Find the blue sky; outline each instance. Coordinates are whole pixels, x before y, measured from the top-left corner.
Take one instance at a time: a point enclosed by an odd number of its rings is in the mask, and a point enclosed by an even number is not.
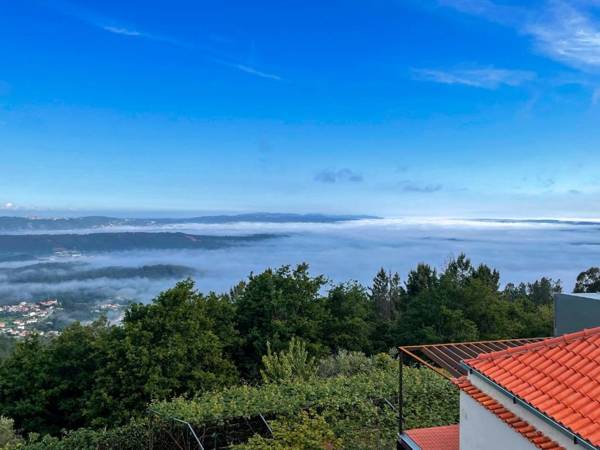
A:
[[[600,3],[596,0],[549,0],[499,3],[492,0],[254,1],[18,1],[0,1],[0,215],[37,210],[266,211],[367,213],[391,216],[598,216],[600,199]]]

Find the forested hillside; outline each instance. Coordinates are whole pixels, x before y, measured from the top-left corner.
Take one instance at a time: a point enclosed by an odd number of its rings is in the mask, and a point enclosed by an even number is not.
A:
[[[33,337],[19,343],[0,365],[0,414],[14,420],[14,427],[24,439],[29,433],[37,433],[24,448],[111,448],[110,436],[141,435],[141,440],[149,428],[140,425],[149,419],[148,405],[163,415],[185,418],[199,427],[208,422],[223,423],[241,417],[254,417],[260,411],[275,421],[274,435],[283,442],[304,426],[318,434],[315,438],[332,442],[332,448],[347,448],[348,434],[361,420],[363,425],[378,430],[379,439],[389,439],[395,425],[395,413],[383,405],[385,399],[395,403],[397,370],[388,352],[398,345],[552,335],[552,295],[560,290],[560,283],[544,278],[532,284],[508,285],[500,290],[500,274],[486,265],[475,266],[463,255],[453,260],[441,272],[421,263],[403,279],[397,274],[381,270],[368,288],[352,281],[332,285],[323,275],[312,275],[307,265],[285,266],[251,275],[225,294],[199,293],[189,279],[162,293],[149,304],[130,305],[120,325],[110,325],[104,319],[87,325],[76,323],[66,328],[61,335],[48,341]],[[407,372],[406,388],[426,387],[426,394],[414,394],[413,412],[408,412],[411,426],[450,423],[456,419],[456,396],[452,386],[422,368]],[[257,435],[243,448],[269,448]],[[67,430],[83,429],[62,440],[58,439]],[[364,425],[365,417],[372,417],[373,423]],[[39,436],[47,435],[43,447]],[[371,443],[356,448],[372,448]]]
[[[37,255],[47,255],[58,251],[81,252],[98,252],[169,249],[214,249],[223,248],[260,241],[277,237],[274,235],[260,234],[245,236],[207,236],[174,232],[109,232],[105,233],[75,234],[28,234],[0,235],[0,248],[7,257],[24,254]]]

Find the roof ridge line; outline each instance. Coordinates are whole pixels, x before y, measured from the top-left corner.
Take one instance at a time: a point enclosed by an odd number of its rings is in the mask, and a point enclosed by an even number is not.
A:
[[[477,357],[464,360],[463,361],[468,364],[468,361],[475,360],[480,360],[493,359],[505,356],[507,357],[533,350],[537,348],[547,348],[563,344],[568,344],[585,337],[600,335],[600,327],[595,327],[564,335],[549,338],[539,341],[525,344],[517,347],[513,347],[493,352],[479,354]]]
[[[596,400],[587,393],[582,392],[578,392],[581,396],[586,398],[591,401],[595,401]],[[533,384],[528,381],[523,381],[526,385],[536,390],[540,388]],[[536,372],[534,373],[543,375],[545,373],[536,368],[530,369]],[[588,375],[582,374],[583,377],[591,381],[594,381],[594,379]],[[557,361],[555,362],[564,368],[568,370],[568,366],[565,365]],[[564,406],[569,409],[575,413],[579,413],[570,406]],[[505,389],[508,389],[503,383],[497,383]],[[570,428],[559,420],[556,421],[560,423],[567,428]],[[574,392],[575,392],[571,387],[567,387]],[[586,359],[591,361],[589,358],[585,357]],[[516,396],[520,398],[522,397]]]

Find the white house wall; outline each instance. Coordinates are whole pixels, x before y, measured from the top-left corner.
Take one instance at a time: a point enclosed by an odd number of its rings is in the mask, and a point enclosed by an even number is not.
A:
[[[521,419],[527,422],[549,438],[556,442],[561,446],[568,450],[583,450],[582,446],[574,444],[570,438],[534,414],[529,410],[517,404],[513,403],[511,398],[507,397],[504,393],[488,383],[476,374],[470,374],[469,379],[472,385],[491,397],[503,406]],[[503,423],[500,419],[495,418],[512,432],[520,436],[519,433],[513,430],[507,425]],[[488,414],[493,415],[489,411],[485,410]]]
[[[536,450],[536,447],[528,440],[507,425],[496,416],[467,394],[461,391],[460,396],[460,450]]]

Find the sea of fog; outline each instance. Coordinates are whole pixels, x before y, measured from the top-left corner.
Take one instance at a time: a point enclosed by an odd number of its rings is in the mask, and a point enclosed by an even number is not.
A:
[[[213,250],[144,251],[85,254],[74,257],[53,257],[50,261],[60,262],[74,260],[90,267],[120,266],[131,267],[159,264],[174,264],[192,267],[196,272],[194,277],[200,290],[224,292],[251,273],[286,264],[309,263],[313,274],[324,274],[333,282],[353,280],[368,284],[379,268],[399,272],[403,277],[421,261],[442,270],[448,260],[464,251],[476,264],[485,263],[499,270],[502,284],[533,281],[543,276],[561,280],[566,290],[572,289],[577,274],[593,265],[600,265],[600,221],[522,221],[434,219],[376,219],[329,223],[263,223],[187,224],[137,228],[123,227],[88,230],[86,232],[137,231],[152,231],[181,232],[205,235],[245,235],[259,233],[275,233],[276,238],[245,245]],[[171,279],[151,280],[143,278],[119,279],[106,278],[41,285],[13,285],[0,278],[0,301],[5,303],[11,300],[68,291],[93,290],[107,296],[122,296],[146,301],[175,282]],[[29,264],[33,261],[0,263],[0,267],[13,267]],[[80,234],[87,230],[72,231]]]

